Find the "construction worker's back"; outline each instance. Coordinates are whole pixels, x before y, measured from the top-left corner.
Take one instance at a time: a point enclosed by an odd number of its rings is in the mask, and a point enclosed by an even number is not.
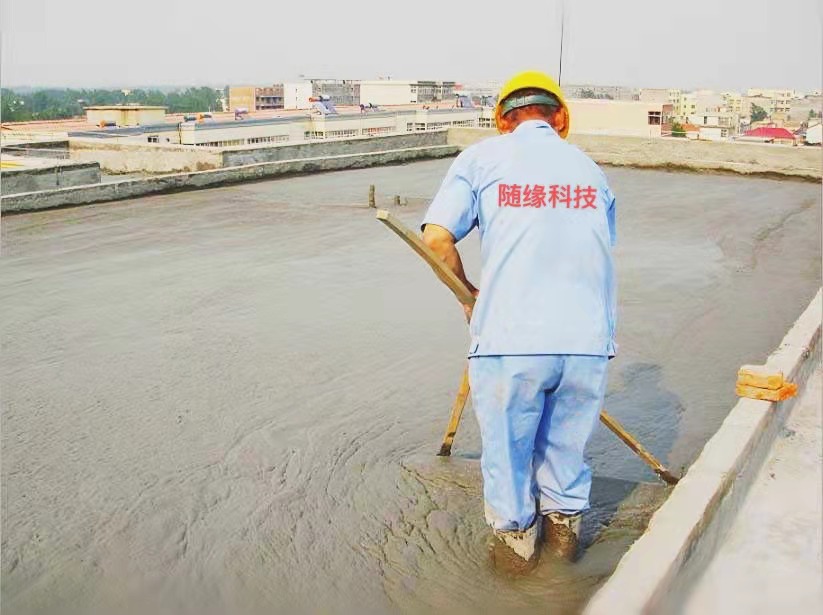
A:
[[[613,268],[610,248],[615,239],[614,198],[600,169],[582,151],[562,140],[546,121],[531,120],[521,123],[513,132],[488,139],[465,150],[453,164],[423,223],[443,226],[459,241],[477,225],[480,231],[483,266],[482,290],[472,316],[470,356],[550,354],[613,355],[615,322]]]

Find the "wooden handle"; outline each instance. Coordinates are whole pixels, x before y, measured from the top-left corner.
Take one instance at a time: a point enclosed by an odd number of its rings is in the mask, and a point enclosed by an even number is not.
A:
[[[668,471],[660,462],[631,435],[623,427],[616,419],[609,414],[603,409],[600,414],[600,420],[605,425],[643,460],[646,464],[650,466],[655,473],[668,484],[673,485],[677,483],[679,479]]]
[[[454,402],[450,418],[438,456],[450,456],[452,446],[461,418],[470,390],[469,376],[468,365],[464,370],[458,392]]]
[[[464,284],[437,256],[429,247],[425,245],[419,236],[397,219],[389,212],[385,210],[377,210],[376,217],[394,232],[427,262],[437,276],[454,294],[460,302],[466,305],[474,305],[475,297]]]

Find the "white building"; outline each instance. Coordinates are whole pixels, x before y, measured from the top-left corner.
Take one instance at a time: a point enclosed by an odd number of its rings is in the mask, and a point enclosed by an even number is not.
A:
[[[818,124],[811,126],[806,130],[805,141],[807,144],[816,145],[820,145],[823,140],[823,124],[818,123]]]
[[[645,88],[640,90],[639,99],[641,102],[650,103],[658,103],[662,104],[670,102],[670,94],[671,90],[662,88]]]
[[[363,81],[359,82],[360,104],[389,105],[402,105],[442,101],[447,102],[453,102],[457,84],[453,82],[422,81],[422,80],[413,81],[382,79],[383,80]]]
[[[706,111],[694,115],[688,116],[687,120],[689,124],[699,127],[698,138],[702,140],[724,140],[738,133],[740,125],[740,117],[738,114],[724,111]]]
[[[331,139],[344,139],[440,130],[452,127],[487,127],[492,125],[491,109],[475,108],[448,108],[444,109],[411,109],[400,111],[384,111],[330,115],[309,114],[267,118],[220,121],[209,120],[162,124],[142,127],[72,132],[69,137],[88,137],[133,143],[184,145],[221,148],[247,146],[263,147],[269,145]]]
[[[670,105],[658,102],[626,101],[595,99],[571,99],[567,101],[571,117],[571,133],[600,134],[648,137],[660,137],[662,133],[662,125],[671,109]]]
[[[283,109],[310,109],[312,104],[310,98],[312,97],[313,87],[311,82],[299,82],[295,83],[283,83]]]
[[[411,81],[389,80],[379,80],[377,81],[360,81],[360,104],[367,104],[371,103],[377,105],[400,105],[418,103],[416,83]]]

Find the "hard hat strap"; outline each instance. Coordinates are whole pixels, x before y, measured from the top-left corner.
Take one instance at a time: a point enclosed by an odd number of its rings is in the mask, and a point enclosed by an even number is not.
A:
[[[557,99],[551,95],[538,93],[520,96],[509,96],[501,105],[501,115],[504,115],[514,109],[532,105],[545,105],[555,108],[559,107],[559,103]]]

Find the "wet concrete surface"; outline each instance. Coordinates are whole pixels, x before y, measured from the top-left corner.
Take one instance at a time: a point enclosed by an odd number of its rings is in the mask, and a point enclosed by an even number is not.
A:
[[[488,569],[477,466],[480,447],[476,423],[469,411],[456,438],[453,460],[434,459],[463,367],[468,337],[460,308],[422,262],[363,207],[369,184],[377,184],[379,195],[433,195],[450,161],[442,160],[281,180],[3,218],[2,272],[2,605],[3,613],[141,612],[260,613],[576,612],[611,570],[664,494],[650,471],[602,426],[588,448],[595,474],[594,509],[586,524],[588,553],[572,567],[546,561],[530,578],[510,579]],[[607,168],[619,200],[617,265],[620,278],[619,357],[612,362],[607,408],[652,451],[678,469],[692,461],[731,407],[738,365],[762,362],[817,290],[821,272],[821,198],[818,186],[793,182]],[[423,217],[419,198],[395,212],[409,224]],[[478,270],[477,240],[471,237],[464,250],[470,273]]]

